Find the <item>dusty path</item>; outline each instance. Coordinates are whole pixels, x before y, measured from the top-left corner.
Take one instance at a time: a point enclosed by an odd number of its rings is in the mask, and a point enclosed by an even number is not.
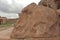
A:
[[[0,32],[0,38],[3,39],[3,38],[6,39],[6,38],[9,39],[12,31],[13,29],[13,27],[11,27],[5,30],[1,31]]]

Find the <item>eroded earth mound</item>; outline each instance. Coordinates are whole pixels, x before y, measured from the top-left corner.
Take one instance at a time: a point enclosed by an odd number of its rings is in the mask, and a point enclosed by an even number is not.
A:
[[[41,38],[48,37],[46,38],[51,37],[55,37],[59,36],[59,30],[58,19],[57,12],[55,10],[41,5],[42,6],[37,5],[34,3],[33,3],[29,5],[23,9],[21,15],[20,13],[20,17],[18,21],[15,25],[15,29],[14,27],[11,37],[11,38],[16,39],[20,39],[24,38],[22,39],[27,38],[39,38],[43,37]]]

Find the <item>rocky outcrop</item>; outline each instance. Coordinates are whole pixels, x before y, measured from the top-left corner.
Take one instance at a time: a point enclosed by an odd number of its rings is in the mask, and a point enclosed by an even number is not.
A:
[[[59,36],[59,26],[57,21],[58,21],[57,13],[54,9],[48,8],[50,7],[39,6],[34,3],[33,3],[29,5],[23,9],[21,15],[20,13],[20,17],[18,21],[15,25],[15,29],[14,27],[11,37],[11,38],[18,39],[31,38],[42,38],[40,37],[45,38],[43,37],[47,38],[51,37],[55,37]]]
[[[41,0],[41,2],[39,2],[39,5],[41,5],[51,8],[56,9],[60,9],[60,0]]]
[[[60,27],[60,9],[56,11],[59,13],[57,13],[58,17],[58,22]]]

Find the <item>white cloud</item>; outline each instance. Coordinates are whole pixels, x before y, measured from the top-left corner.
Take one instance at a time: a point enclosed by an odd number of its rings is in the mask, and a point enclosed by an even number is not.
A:
[[[19,13],[19,12],[23,6],[23,5],[15,3],[15,1],[11,0],[7,1],[9,0],[0,0],[0,11],[11,13]]]
[[[13,3],[12,0],[6,0],[9,5],[11,5]]]
[[[33,2],[35,2],[37,5],[39,1],[40,3],[40,0],[0,0],[0,16],[6,16],[8,18],[17,18],[18,16],[17,12],[18,13],[22,11],[20,10],[24,9],[22,8],[28,5]]]
[[[14,0],[18,3],[21,3],[24,7],[28,5],[33,2],[37,4],[42,0]]]
[[[33,2],[35,2],[37,5],[39,1],[40,3],[40,0],[0,0],[0,11],[8,12],[13,13],[19,13],[22,9],[24,7],[28,5]]]
[[[10,18],[8,19],[14,18],[18,18],[19,17],[18,14],[14,13],[7,13],[0,11],[0,16]]]

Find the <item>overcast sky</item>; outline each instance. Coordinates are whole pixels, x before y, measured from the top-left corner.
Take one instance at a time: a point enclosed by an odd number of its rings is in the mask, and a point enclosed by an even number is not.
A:
[[[39,1],[40,3],[40,0],[0,0],[0,16],[4,16],[8,18],[18,18],[18,14],[22,9],[24,7],[33,2],[35,2],[37,5]]]

